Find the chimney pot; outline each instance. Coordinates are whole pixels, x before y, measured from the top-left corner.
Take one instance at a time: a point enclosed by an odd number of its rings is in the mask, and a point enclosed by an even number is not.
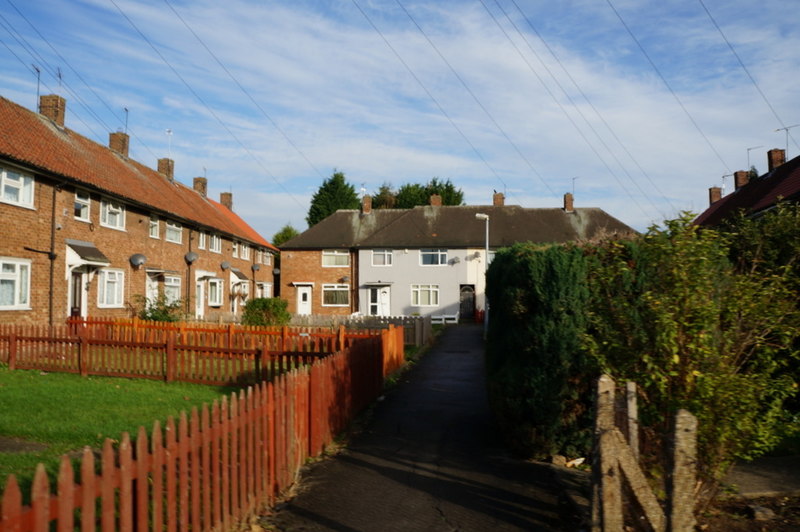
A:
[[[709,205],[712,205],[721,199],[722,195],[722,188],[715,186],[709,188]]]
[[[495,192],[493,196],[493,205],[496,206],[504,206],[504,202],[505,198],[503,193],[499,192]]]
[[[770,172],[776,168],[782,165],[786,162],[785,156],[785,150],[776,148],[768,151],[768,171]]]
[[[442,206],[442,199],[441,195],[437,194],[432,194],[429,199],[429,204],[432,206]]]
[[[169,181],[174,181],[174,160],[167,158],[162,158],[158,160],[157,167],[157,171],[162,174],[166,176]]]
[[[574,212],[574,198],[572,193],[564,193],[564,211],[568,213]]]
[[[109,134],[109,148],[119,154],[125,157],[128,157],[129,145],[129,136],[125,133],[119,131],[117,132],[113,132]]]
[[[203,177],[195,177],[193,180],[193,189],[199,193],[203,198],[207,197],[207,178]]]
[[[65,121],[66,100],[62,97],[54,94],[44,95],[40,96],[39,112],[46,117],[54,122],[60,127],[64,127]]]
[[[371,196],[367,195],[365,195],[362,199],[362,214],[370,214],[372,210],[372,200]]]
[[[734,174],[734,182],[735,190],[738,190],[748,184],[749,180],[749,172],[745,171],[735,171]]]
[[[233,207],[232,192],[222,192],[220,195],[220,203],[232,211]]]

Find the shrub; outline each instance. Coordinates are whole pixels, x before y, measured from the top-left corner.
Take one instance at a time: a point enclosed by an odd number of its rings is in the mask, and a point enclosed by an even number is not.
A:
[[[134,296],[134,311],[139,318],[145,320],[167,322],[175,322],[180,321],[186,317],[183,311],[183,300],[169,301],[164,293],[160,293],[154,298],[147,298],[141,295]]]
[[[246,302],[242,316],[242,322],[244,325],[257,326],[280,326],[287,325],[290,321],[291,315],[287,310],[288,302],[279,298],[254,298]]]

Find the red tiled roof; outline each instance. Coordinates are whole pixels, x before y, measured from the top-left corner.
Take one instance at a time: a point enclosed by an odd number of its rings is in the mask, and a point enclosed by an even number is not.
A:
[[[176,181],[171,181],[164,175],[91,140],[67,128],[61,128],[45,117],[0,97],[0,156],[29,167],[36,171],[79,184],[87,185],[127,201],[174,217],[179,221],[189,221],[200,227],[228,234],[249,242],[276,249],[237,215],[213,200],[204,197],[195,190]]]
[[[736,212],[742,210],[749,214],[754,214],[775,205],[780,199],[792,201],[800,199],[800,155],[773,170],[773,171],[753,180],[746,185],[720,199],[694,220],[697,225],[715,226]]]

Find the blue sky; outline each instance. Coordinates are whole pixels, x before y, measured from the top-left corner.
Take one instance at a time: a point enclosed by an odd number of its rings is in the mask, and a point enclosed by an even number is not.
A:
[[[700,213],[708,204],[708,187],[723,184],[723,176],[751,164],[765,172],[767,149],[786,146],[786,134],[775,129],[800,123],[800,12],[786,1],[694,0],[565,0],[557,2],[513,0],[420,1],[414,0],[340,0],[336,1],[190,0],[0,0],[0,95],[34,109],[37,86],[33,63],[41,70],[41,93],[58,92],[68,99],[67,126],[105,145],[110,131],[124,128],[127,107],[132,157],[154,168],[158,158],[172,156],[177,179],[190,185],[193,177],[206,175],[212,197],[233,191],[234,209],[269,240],[286,222],[303,231],[310,197],[336,168],[357,188],[374,193],[381,184],[425,183],[434,176],[454,181],[471,205],[490,203],[493,190],[506,192],[507,203],[533,207],[560,207],[563,194],[574,189],[576,207],[599,207],[640,230],[686,210]],[[800,127],[790,130],[789,157],[800,155]]]

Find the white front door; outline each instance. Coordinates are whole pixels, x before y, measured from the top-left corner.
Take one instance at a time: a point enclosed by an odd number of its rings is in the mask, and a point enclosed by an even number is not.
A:
[[[312,286],[297,286],[297,315],[310,315],[312,310]]]
[[[381,286],[379,287],[371,287],[369,290],[369,315],[382,316],[388,316],[390,313],[390,286]]]
[[[197,281],[195,289],[195,317],[201,320],[204,316],[205,301],[204,288],[204,281]]]

